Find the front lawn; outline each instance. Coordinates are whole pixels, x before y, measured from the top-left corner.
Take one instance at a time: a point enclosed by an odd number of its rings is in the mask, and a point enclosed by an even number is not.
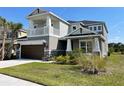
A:
[[[115,85],[124,85],[124,55],[113,55],[110,57],[109,58],[107,66],[107,73],[99,74],[101,75],[96,75],[82,74],[78,65],[65,65],[53,64],[35,63],[30,63],[17,66],[6,68],[4,68],[0,69],[0,73],[3,73],[8,75],[13,76],[27,80],[41,84],[48,85],[67,85],[76,85],[74,86],[81,85]]]

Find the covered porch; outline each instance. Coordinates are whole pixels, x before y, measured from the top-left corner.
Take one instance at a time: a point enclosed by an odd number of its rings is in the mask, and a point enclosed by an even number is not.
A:
[[[62,38],[68,41],[67,42],[66,52],[70,52],[77,49],[81,49],[83,53],[90,54],[97,54],[101,56],[103,56],[104,49],[103,48],[102,44],[104,41],[104,37],[101,35],[85,35],[81,36],[69,36]]]

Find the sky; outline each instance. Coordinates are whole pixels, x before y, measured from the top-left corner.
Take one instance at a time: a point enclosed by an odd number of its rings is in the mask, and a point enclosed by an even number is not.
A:
[[[67,20],[73,20],[77,21],[82,20],[90,20],[103,21],[105,22],[108,29],[108,42],[120,42],[124,43],[124,8],[108,7],[110,8],[104,7],[105,8],[99,7],[77,7],[79,8],[71,7],[70,8],[64,7],[42,7],[41,9],[45,10],[50,11],[62,18],[62,19]],[[0,16],[4,17],[5,18],[9,21],[17,22],[17,23],[19,22],[23,24],[23,28],[28,29],[29,25],[28,20],[26,18],[32,11],[36,9],[36,7],[10,7],[1,7],[0,10]]]

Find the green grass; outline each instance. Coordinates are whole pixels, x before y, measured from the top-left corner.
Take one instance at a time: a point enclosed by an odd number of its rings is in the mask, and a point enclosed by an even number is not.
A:
[[[27,80],[41,84],[48,85],[67,85],[76,85],[74,86],[81,85],[96,85],[100,86],[105,85],[114,85],[112,86],[119,85],[124,85],[124,55],[111,55],[113,56],[109,57],[107,64],[107,73],[102,74],[98,75],[96,75],[82,74],[80,71],[80,67],[77,65],[63,65],[53,64],[35,63],[30,63],[17,66],[5,68],[0,69],[0,73],[3,73],[8,75],[13,76]]]

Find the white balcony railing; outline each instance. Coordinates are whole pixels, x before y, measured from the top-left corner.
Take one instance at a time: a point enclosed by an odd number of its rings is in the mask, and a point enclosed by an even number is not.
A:
[[[45,27],[34,28],[36,29],[31,29],[29,33],[27,33],[31,36],[34,36],[47,35],[49,34],[49,30],[47,26],[43,26]],[[52,26],[50,31],[52,31],[50,33],[54,35],[59,35],[59,29],[57,29],[53,27]]]
[[[30,36],[43,35],[47,35],[48,33],[48,28],[49,27],[45,26],[43,27],[42,27],[31,29]]]

